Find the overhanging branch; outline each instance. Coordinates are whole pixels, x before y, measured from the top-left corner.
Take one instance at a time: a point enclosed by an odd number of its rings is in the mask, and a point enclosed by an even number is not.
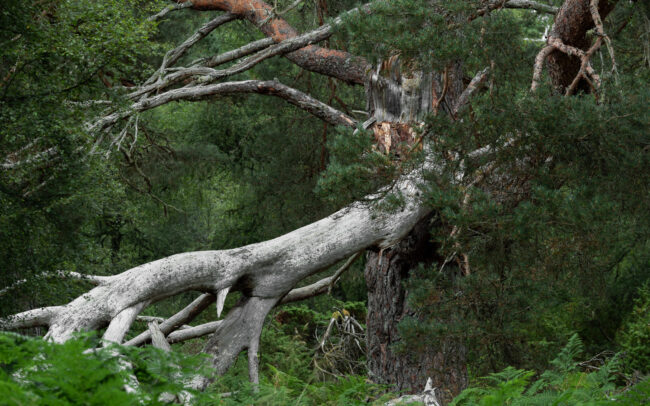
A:
[[[208,99],[218,96],[245,93],[255,93],[269,95],[281,98],[298,107],[331,124],[352,127],[356,126],[356,120],[304,93],[274,80],[270,81],[248,80],[247,81],[227,82],[204,86],[194,86],[175,89],[144,99],[132,104],[130,110],[114,113],[99,120],[90,127],[90,131],[99,131],[115,124],[120,120],[128,117],[135,113],[145,111],[171,102],[184,100],[191,101],[196,101]]]

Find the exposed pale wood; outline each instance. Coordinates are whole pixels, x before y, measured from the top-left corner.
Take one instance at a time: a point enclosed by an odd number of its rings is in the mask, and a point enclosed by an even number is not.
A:
[[[302,300],[313,297],[331,290],[332,285],[335,284],[340,277],[361,254],[361,251],[353,255],[331,276],[322,279],[312,284],[302,287],[293,289],[286,295],[282,298],[279,304],[284,304]]]
[[[135,320],[137,316],[148,303],[146,302],[142,302],[127,308],[116,315],[111,321],[102,338],[106,342],[111,342],[119,344],[123,341],[124,337]]]
[[[46,272],[32,276],[33,279],[54,277],[61,278],[69,278],[87,281],[95,285],[99,285],[110,280],[109,276],[88,275],[75,272],[66,271],[58,270],[60,271]],[[0,290],[0,296],[1,296],[14,289],[15,289],[29,281],[28,279],[21,279],[16,281],[10,285]]]
[[[48,326],[56,315],[58,313],[62,310],[62,306],[52,306],[48,307],[44,307],[30,310],[7,317],[4,319],[0,319],[0,328],[6,330],[44,326]]]
[[[171,347],[167,340],[166,340],[165,336],[160,329],[157,322],[154,321],[148,324],[148,330],[151,336],[152,344],[155,348],[158,348],[168,352],[171,351]]]
[[[191,321],[199,314],[216,300],[215,295],[208,293],[201,295],[182,310],[163,322],[159,327],[163,334],[168,334],[183,325]],[[138,346],[146,342],[151,338],[150,331],[148,330],[124,343],[124,345]]]
[[[192,327],[171,332],[167,337],[167,341],[171,344],[181,342],[195,338],[197,338],[214,333],[215,330],[220,326],[223,321],[221,320],[217,320]]]
[[[152,96],[132,104],[129,110],[119,112],[108,115],[90,126],[90,131],[99,131],[135,113],[145,111],[174,101],[187,100],[193,101],[210,99],[216,96],[246,93],[255,93],[276,96],[308,112],[321,119],[334,125],[340,125],[354,127],[356,120],[302,92],[274,80],[270,81],[246,80],[247,81],[227,82],[204,86],[187,87],[170,90],[159,95]]]

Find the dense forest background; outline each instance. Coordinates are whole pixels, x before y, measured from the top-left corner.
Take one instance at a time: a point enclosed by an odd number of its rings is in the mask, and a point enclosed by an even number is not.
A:
[[[552,15],[529,10],[496,10],[470,23],[450,25],[426,1],[402,0],[383,3],[374,14],[348,20],[326,44],[377,61],[395,55],[435,70],[462,59],[468,73],[490,66],[489,82],[459,121],[432,115],[426,119],[426,132],[440,134],[435,147],[466,152],[508,133],[520,140],[492,158],[527,184],[500,190],[504,197],[456,185],[445,177],[430,179],[423,192],[435,212],[430,238],[443,258],[466,254],[472,269],[461,277],[446,274],[445,263],[419,267],[407,281],[408,301],[418,316],[402,320],[400,350],[416,359],[446,337],[458,338],[466,345],[471,388],[456,398],[456,404],[579,404],[619,401],[623,404],[639,404],[650,399],[650,181],[648,104],[650,73],[650,8],[646,2],[620,1],[604,22],[615,54],[615,63],[604,46],[592,61],[604,82],[597,96],[582,93],[570,98],[555,94],[547,79],[537,92],[529,92],[535,58],[553,21]],[[137,114],[113,129],[122,139],[91,133],[86,125],[111,106],[125,106],[124,89],[144,81],[159,67],[164,54],[217,14],[177,9],[156,22],[146,19],[168,6],[168,2],[136,0],[4,0],[0,12],[0,317],[37,307],[64,304],[88,290],[88,282],[62,277],[58,271],[108,276],[180,252],[224,249],[267,240],[319,219],[395,179],[402,167],[376,151],[366,132],[332,126],[283,101],[260,95],[226,95],[201,103],[182,101]],[[363,329],[349,330],[352,323],[365,324],[367,296],[362,254],[325,295],[273,309],[266,321],[261,348],[261,385],[253,389],[248,382],[244,357],[201,397],[226,404],[380,404],[392,396],[390,387],[372,384],[367,375]],[[111,357],[83,356],[81,348],[98,337],[86,336],[60,346],[9,334],[0,336],[0,393],[13,404],[129,404],[137,399],[121,389],[124,376]],[[275,78],[364,121],[365,89],[303,70],[280,56],[238,75],[238,79]],[[193,373],[204,337],[173,346],[172,355],[149,348],[127,351],[150,404],[158,401],[155,394],[182,391],[181,376]],[[264,38],[253,25],[238,20],[223,26],[195,45],[179,62],[180,66]],[[348,0],[280,1],[276,6],[297,30],[303,33],[358,5]],[[187,292],[148,307],[142,315],[168,318],[195,298]],[[442,6],[451,15],[477,8],[478,1],[451,1]],[[218,319],[213,306],[196,318],[196,324]],[[35,327],[20,333],[38,337],[46,331]],[[49,360],[49,368],[32,368],[39,358]],[[238,300],[235,293],[227,298],[226,310]],[[148,326],[140,320],[130,338]],[[538,163],[520,166],[521,156]]]

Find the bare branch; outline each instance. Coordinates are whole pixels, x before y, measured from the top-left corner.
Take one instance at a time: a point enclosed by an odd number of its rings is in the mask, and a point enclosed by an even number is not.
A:
[[[311,45],[291,52],[286,55],[288,59],[305,69],[340,79],[348,83],[363,84],[365,79],[368,64],[366,60],[342,51],[333,50]],[[273,38],[276,43],[298,36],[298,32],[285,20],[276,13],[274,7],[261,0],[192,0],[193,8],[199,10],[220,10],[235,13],[253,23],[267,36]],[[181,4],[189,0],[179,0]],[[357,8],[349,12],[359,11]],[[366,6],[361,6],[361,9],[366,9]]]
[[[254,53],[270,46],[276,42],[271,38],[264,38],[245,45],[237,49],[225,52],[224,53],[205,60],[204,65],[208,67],[214,67]]]
[[[225,13],[213,19],[205,24],[200,28],[190,37],[177,47],[167,52],[159,69],[159,73],[163,73],[168,66],[173,66],[189,49],[215,29],[224,24],[239,18],[237,15],[230,13]]]
[[[148,324],[149,329],[148,330],[150,334],[153,346],[167,352],[171,351],[171,347],[161,330],[157,322],[154,321]]]
[[[205,309],[216,300],[215,296],[209,293],[205,293],[200,296],[182,310],[162,323],[159,327],[163,334],[168,334],[192,320]],[[124,345],[131,346],[137,346],[146,343],[151,337],[151,332],[148,330],[124,343]]]
[[[128,95],[131,100],[155,90],[159,91],[188,78],[201,75],[197,82],[207,84],[223,78],[247,71],[262,61],[278,55],[283,55],[329,38],[334,33],[334,28],[342,23],[342,16],[339,16],[330,23],[304,34],[289,38],[271,46],[273,40],[266,39],[257,41],[235,50],[205,61],[204,66],[198,65],[180,69],[164,77],[159,77],[170,64],[164,61],[159,71],[146,82],[143,87]],[[210,68],[249,54],[258,52],[226,69],[216,70]],[[347,15],[358,12],[357,8],[342,14]],[[238,17],[229,13],[221,17],[231,15],[233,19]],[[176,54],[174,49],[167,54]],[[177,49],[183,48],[182,44]],[[187,40],[184,44],[191,41]]]
[[[361,254],[362,250],[351,256],[333,275],[322,279],[312,284],[299,288],[292,289],[291,291],[280,300],[279,304],[284,304],[302,300],[330,291],[332,287],[340,277]]]
[[[558,7],[553,6],[546,4],[534,1],[528,0],[509,0],[504,3],[504,8],[517,9],[529,9],[544,13],[555,14],[559,11]],[[492,2],[495,3],[500,3],[498,2]]]
[[[116,315],[111,321],[103,336],[103,339],[105,343],[111,342],[119,344],[123,341],[124,337],[140,312],[150,303],[147,302],[142,302],[127,308]]]
[[[135,320],[149,323],[154,321],[160,323],[158,324],[163,323],[166,319],[162,317],[152,316],[140,315],[139,314]],[[183,325],[179,327],[179,330],[182,330],[192,328],[192,326],[188,325]]]
[[[190,339],[197,338],[210,334],[212,334],[223,321],[224,320],[217,320],[186,329],[183,329],[172,332],[167,336],[167,341],[171,344],[185,341]]]
[[[4,163],[0,163],[0,169],[5,170],[12,170],[24,165],[31,163],[42,161],[47,159],[58,154],[58,150],[56,147],[52,147],[37,153],[25,159],[18,161],[14,161],[7,159]]]
[[[226,95],[242,93],[253,93],[264,94],[279,97],[300,108],[331,124],[352,127],[356,126],[356,120],[337,110],[319,101],[304,93],[275,81],[266,81],[248,80],[246,81],[221,83],[205,86],[197,86],[174,89],[161,94],[144,99],[131,105],[130,110],[114,113],[101,119],[91,126],[91,130],[98,131],[110,126],[122,119],[128,117],[134,113],[148,110],[170,102],[182,100],[194,101],[207,99],[220,95]]]
[[[455,116],[466,106],[473,95],[485,80],[488,76],[489,68],[485,68],[478,72],[470,82],[466,88],[458,98],[455,106],[453,110],[453,116]]]
[[[161,19],[166,16],[169,12],[193,7],[191,2],[187,2],[185,3],[177,3],[166,7],[158,13],[147,18],[147,21],[156,21]]]
[[[543,69],[544,62],[548,56],[555,48],[551,45],[547,45],[538,53],[535,59],[533,72],[533,76],[531,86],[531,91],[535,91],[539,86]]]
[[[44,272],[40,274],[34,276],[35,279],[52,277],[67,278],[82,280],[90,282],[95,285],[99,285],[107,282],[111,277],[107,276],[88,275],[75,272],[70,272],[59,270],[52,272]],[[0,290],[0,296],[4,295],[9,291],[14,289],[28,282],[28,279],[21,279],[6,287]]]

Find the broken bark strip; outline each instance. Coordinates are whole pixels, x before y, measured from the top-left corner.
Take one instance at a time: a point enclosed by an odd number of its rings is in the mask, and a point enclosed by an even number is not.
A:
[[[275,80],[269,81],[249,80],[245,81],[219,83],[213,85],[181,88],[168,91],[159,95],[144,99],[131,105],[131,110],[114,113],[103,118],[91,126],[91,131],[100,131],[135,113],[149,110],[170,102],[183,100],[194,101],[209,99],[216,96],[246,93],[255,93],[279,97],[296,106],[331,124],[352,127],[356,126],[356,120],[339,111],[300,91],[285,85]]]

